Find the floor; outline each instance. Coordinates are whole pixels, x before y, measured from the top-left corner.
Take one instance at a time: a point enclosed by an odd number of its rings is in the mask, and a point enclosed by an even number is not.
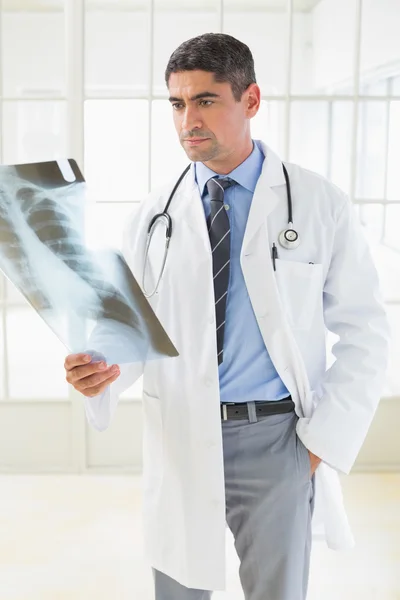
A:
[[[0,600],[154,600],[151,572],[142,559],[141,500],[140,477],[125,475],[90,475],[86,476],[64,475],[1,475],[0,480]],[[343,479],[344,492],[350,520],[357,542],[356,548],[350,552],[338,553],[328,550],[322,542],[316,541],[313,547],[308,600],[400,600],[400,474],[355,474]],[[213,600],[243,600],[238,574],[238,561],[229,529],[227,535],[228,588],[226,592],[214,592]]]

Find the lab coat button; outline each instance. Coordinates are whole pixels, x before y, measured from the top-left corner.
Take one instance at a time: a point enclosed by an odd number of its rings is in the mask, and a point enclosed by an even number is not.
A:
[[[206,379],[205,377],[205,384],[208,388],[209,387],[211,386],[213,382],[211,378],[207,377]]]

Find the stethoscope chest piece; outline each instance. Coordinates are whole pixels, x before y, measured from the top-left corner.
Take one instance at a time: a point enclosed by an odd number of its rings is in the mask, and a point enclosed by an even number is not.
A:
[[[281,246],[287,249],[295,249],[300,245],[300,239],[299,235],[295,230],[291,228],[292,224],[293,223],[289,223],[289,228],[281,232],[278,239]]]

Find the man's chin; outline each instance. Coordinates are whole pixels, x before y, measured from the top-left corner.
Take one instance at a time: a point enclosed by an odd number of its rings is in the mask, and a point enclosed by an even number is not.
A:
[[[199,148],[194,147],[192,148],[188,148],[184,144],[184,149],[189,159],[193,161],[205,162],[211,160],[213,157],[213,153],[210,153],[210,150],[206,151]]]

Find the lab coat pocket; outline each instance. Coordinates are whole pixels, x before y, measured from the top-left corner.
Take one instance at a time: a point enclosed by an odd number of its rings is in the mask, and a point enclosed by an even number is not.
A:
[[[152,495],[154,500],[160,490],[163,474],[163,430],[162,421],[161,402],[159,398],[151,395],[143,390],[143,400],[142,404],[143,412],[143,468],[144,490]]]
[[[293,329],[309,329],[312,325],[317,309],[322,310],[322,296],[323,292],[322,269],[322,264],[317,264],[307,263],[277,259],[275,275],[278,288],[281,299],[290,324]]]

